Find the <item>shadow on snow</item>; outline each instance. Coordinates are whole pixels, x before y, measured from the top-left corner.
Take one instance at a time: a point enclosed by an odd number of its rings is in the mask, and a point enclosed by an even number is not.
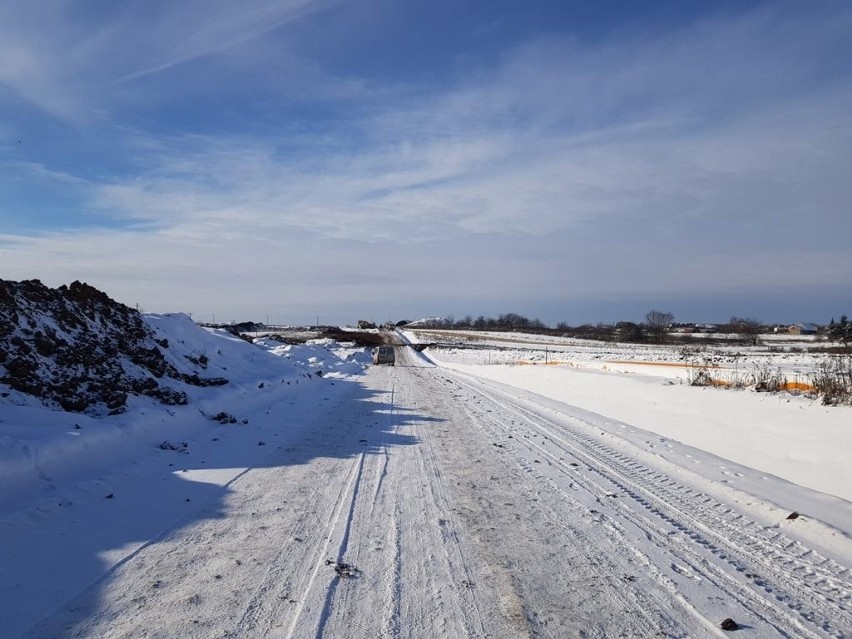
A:
[[[255,407],[249,424],[205,424],[188,441],[184,452],[153,447],[125,465],[97,478],[74,485],[64,493],[74,495],[74,502],[59,502],[46,498],[19,514],[20,533],[29,536],[5,547],[0,562],[6,595],[0,602],[0,618],[8,620],[1,633],[30,636],[62,636],[71,634],[104,607],[104,593],[118,569],[148,547],[202,521],[227,518],[235,506],[227,501],[234,493],[233,484],[257,469],[306,465],[318,458],[344,459],[381,454],[394,447],[417,444],[417,438],[402,431],[414,423],[441,421],[401,406],[391,406],[389,393],[368,388],[364,378],[353,380],[317,380],[313,388],[287,386],[265,391],[272,394],[269,403],[258,404],[256,397],[248,399]],[[197,407],[188,406],[185,412],[177,411],[174,420],[199,419]],[[238,397],[230,397],[234,414],[240,418]],[[0,534],[15,539],[14,525]],[[294,516],[293,509],[283,511],[281,517]]]

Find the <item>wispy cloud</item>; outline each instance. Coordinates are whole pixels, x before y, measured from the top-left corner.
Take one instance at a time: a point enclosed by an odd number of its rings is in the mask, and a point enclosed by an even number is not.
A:
[[[229,2],[213,2],[197,0],[179,3],[167,3],[160,6],[158,12],[151,17],[153,40],[147,66],[133,70],[114,81],[118,83],[127,82],[192,60],[226,50],[264,35],[319,9],[332,5],[336,0],[290,0],[286,2],[263,0],[253,0],[235,5]]]
[[[109,87],[144,77],[243,44],[299,19],[309,13],[333,4],[333,0],[249,0],[238,3],[202,0],[129,2],[109,7],[63,0],[34,0],[24,3],[6,3],[0,6],[0,82],[25,100],[55,116],[79,122],[102,110],[113,94]]]
[[[81,271],[153,296],[157,286],[199,290],[198,297],[173,296],[199,306],[211,291],[198,283],[211,276],[239,304],[248,304],[264,290],[274,290],[307,304],[407,294],[410,282],[430,273],[417,294],[448,297],[445,282],[456,283],[458,299],[554,297],[634,292],[721,291],[736,288],[841,283],[852,264],[847,244],[852,183],[843,174],[852,159],[852,72],[844,62],[851,55],[852,10],[837,4],[806,12],[776,5],[737,15],[719,15],[663,32],[634,29],[591,43],[567,36],[539,36],[440,84],[403,77],[383,82],[306,61],[279,42],[282,68],[263,65],[260,49],[239,46],[326,4],[254,2],[241,17],[230,13],[230,4],[142,5],[121,20],[117,16],[86,50],[62,64],[46,61],[18,39],[1,40],[12,54],[0,71],[0,79],[43,108],[61,114],[80,111],[73,81],[64,92],[58,79],[63,70],[95,66],[84,82],[105,87],[148,80],[179,104],[184,89],[172,82],[155,83],[157,72],[188,61],[216,57],[216,69],[260,67],[259,76],[233,86],[226,106],[212,102],[192,106],[186,132],[144,126],[144,120],[104,128],[129,168],[110,174],[88,173],[76,187],[86,193],[80,205],[121,222],[122,229],[8,236],[0,244],[0,260],[14,271],[66,274],[69,262]],[[386,276],[358,287],[330,262],[368,264]],[[262,83],[259,104],[238,105],[242,89],[251,96]],[[150,37],[143,45],[128,24],[131,15]],[[125,40],[112,62],[97,61],[120,40]],[[75,21],[53,49],[76,38]],[[228,126],[205,125],[207,117],[221,117]],[[306,104],[292,107],[296,92]]]
[[[241,221],[248,228],[259,225],[266,229],[301,227],[328,237],[363,240],[385,238],[400,241],[432,240],[451,232],[540,236],[591,228],[610,228],[623,220],[665,233],[696,220],[715,219],[714,237],[745,233],[752,241],[775,220],[791,221],[806,211],[811,224],[838,219],[838,204],[851,195],[849,183],[838,179],[838,172],[852,152],[852,116],[846,110],[852,91],[843,88],[695,129],[684,127],[683,118],[661,119],[581,133],[498,129],[382,143],[356,153],[340,152],[320,157],[279,158],[273,144],[228,138],[174,139],[154,170],[132,180],[96,187],[98,207],[159,224]]]

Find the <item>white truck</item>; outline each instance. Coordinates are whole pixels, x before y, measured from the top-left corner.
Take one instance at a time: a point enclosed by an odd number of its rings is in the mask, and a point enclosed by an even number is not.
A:
[[[395,353],[394,346],[390,345],[381,345],[373,348],[373,364],[382,364],[395,365]]]

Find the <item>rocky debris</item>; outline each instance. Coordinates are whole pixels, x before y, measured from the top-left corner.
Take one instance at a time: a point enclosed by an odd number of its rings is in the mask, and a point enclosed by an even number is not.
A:
[[[739,625],[735,621],[730,618],[727,618],[721,622],[721,628],[726,631],[734,631],[739,629]]]
[[[232,415],[223,411],[211,417],[211,420],[219,422],[225,424],[233,424],[237,423],[237,419]]]
[[[188,443],[186,442],[175,443],[165,440],[159,445],[160,449],[164,450],[175,451],[183,453],[188,453]]]
[[[325,561],[326,566],[333,566],[336,574],[342,578],[357,578],[360,574],[360,570],[354,566],[350,564],[342,562],[339,562],[329,559]]]
[[[303,345],[307,340],[313,338],[308,336],[287,336],[276,333],[264,335],[263,339],[290,345]]]
[[[169,348],[168,340],[158,338],[139,312],[113,300],[92,286],[78,281],[51,290],[37,279],[18,282],[0,280],[0,382],[19,392],[39,398],[48,405],[57,405],[67,411],[97,414],[122,412],[129,395],[144,395],[168,405],[187,404],[187,394],[167,383],[171,380],[197,386],[223,385],[228,381],[223,378],[202,379],[198,375],[180,372],[167,361],[162,351]],[[206,368],[206,356],[197,356],[195,364]]]
[[[208,356],[202,354],[198,356],[192,355],[185,355],[186,359],[195,364],[202,367],[202,368],[206,368],[209,361]],[[168,341],[166,340],[162,340],[167,343],[165,347],[167,347]],[[160,342],[157,343],[160,344]]]
[[[228,384],[229,380],[225,378],[216,377],[212,378],[201,378],[196,374],[188,374],[178,373],[173,377],[193,386],[201,387],[220,386]]]
[[[385,343],[385,339],[382,335],[375,333],[356,331],[347,331],[339,327],[323,327],[321,331],[320,336],[324,338],[332,339],[338,342],[351,342],[361,347],[371,347],[378,346]]]
[[[262,323],[247,321],[248,322],[243,322],[224,325],[220,325],[223,329],[238,337],[243,337],[244,334],[249,333],[257,333],[265,330],[266,326]]]

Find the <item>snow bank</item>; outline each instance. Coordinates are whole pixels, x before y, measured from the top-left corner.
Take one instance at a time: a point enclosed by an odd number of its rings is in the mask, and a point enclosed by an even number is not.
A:
[[[106,417],[67,412],[48,408],[35,399],[19,393],[10,393],[3,401],[0,429],[0,505],[9,510],[41,490],[50,490],[66,482],[94,476],[168,440],[181,441],[218,425],[210,418],[223,411],[242,419],[248,418],[268,400],[267,392],[292,388],[301,381],[300,390],[307,393],[329,390],[323,378],[340,379],[361,373],[370,361],[366,350],[327,340],[295,346],[284,346],[277,342],[265,341],[251,344],[225,331],[200,328],[185,314],[150,314],[143,317],[161,340],[168,340],[168,347],[161,349],[167,361],[181,373],[194,374],[201,370],[205,377],[228,379],[224,386],[197,386],[176,381],[174,385],[188,394],[188,404],[184,406],[165,406],[150,398],[130,395],[124,413]]]

